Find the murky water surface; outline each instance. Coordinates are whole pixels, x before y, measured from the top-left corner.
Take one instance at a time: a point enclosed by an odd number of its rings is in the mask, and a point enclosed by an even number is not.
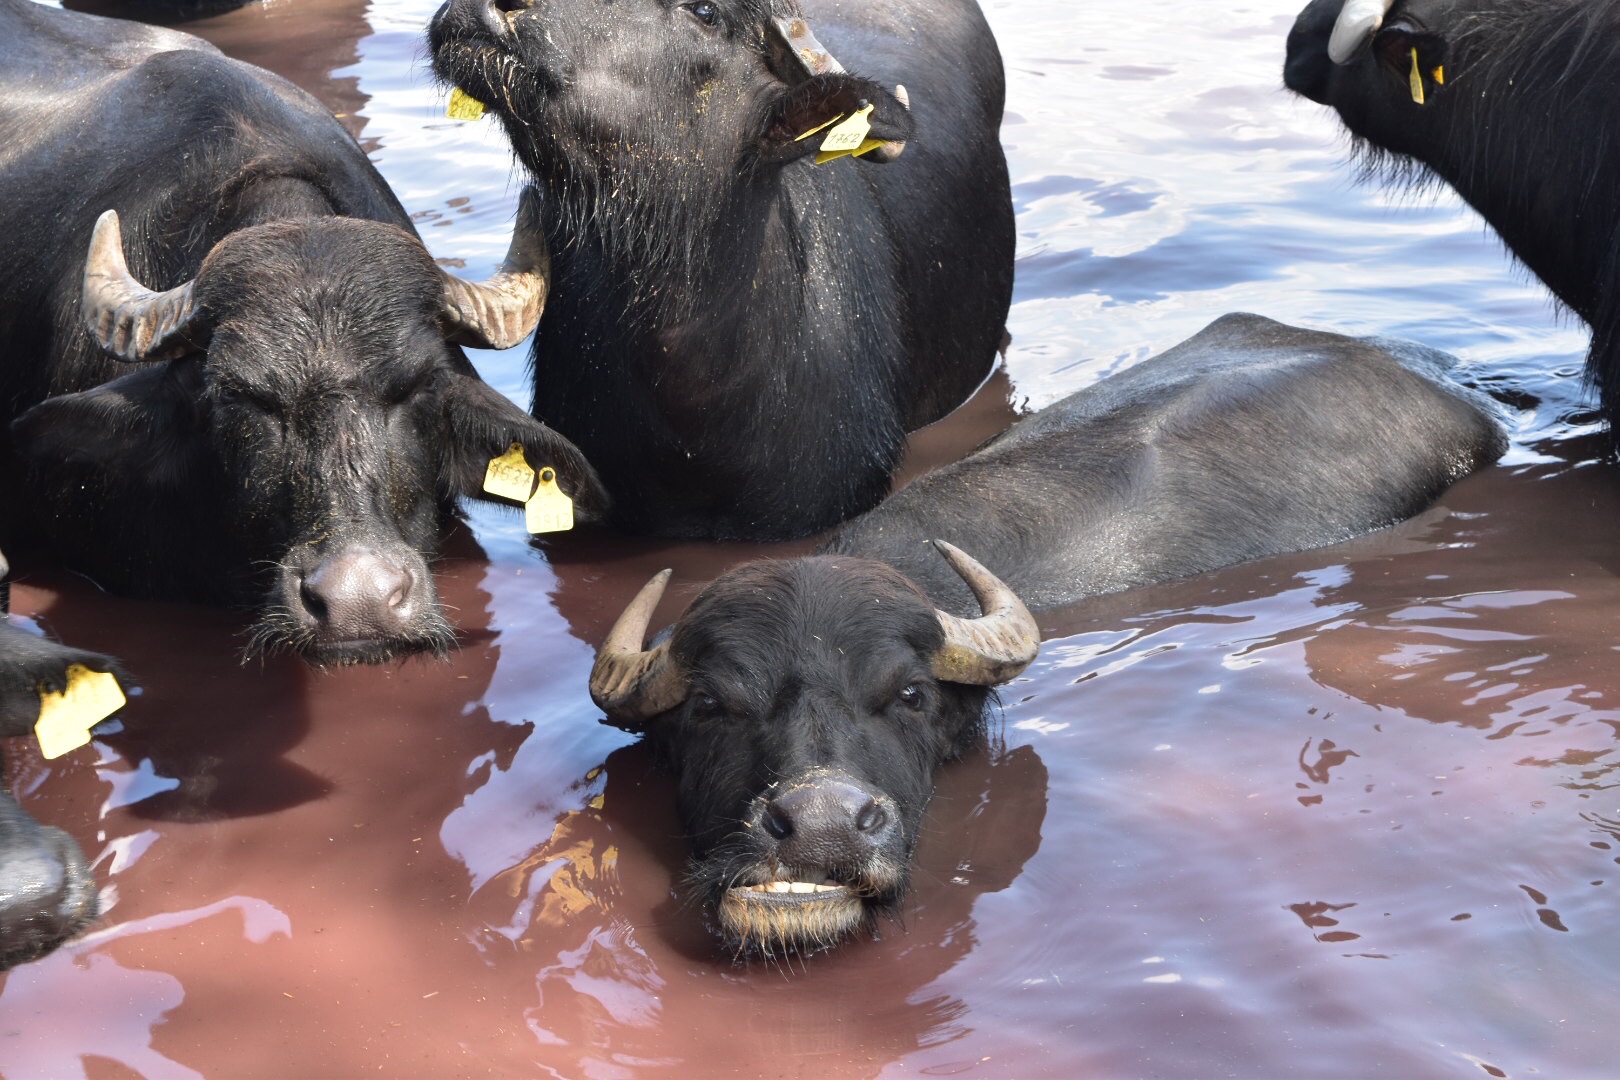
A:
[[[78,837],[115,903],[89,938],[0,979],[0,1065],[6,1077],[421,1075],[1173,1077],[1612,1077],[1620,1067],[1617,738],[1620,476],[1594,462],[1577,372],[1585,339],[1450,198],[1408,197],[1354,184],[1328,117],[1279,89],[1282,43],[1298,0],[1215,8],[1199,0],[989,0],[1011,81],[1005,134],[1020,219],[1019,282],[1006,369],[969,414],[928,435],[921,459],[955,455],[1019,407],[1037,407],[1184,338],[1220,313],[1240,308],[1328,329],[1407,335],[1462,354],[1470,378],[1522,395],[1514,452],[1414,523],[1354,543],[1085,604],[1043,620],[1051,638],[1040,661],[1011,689],[988,745],[943,773],[904,924],[792,969],[732,967],[673,892],[683,858],[670,788],[628,736],[600,725],[585,690],[591,645],[650,571],[673,563],[686,589],[762,549],[651,545],[584,533],[531,549],[515,513],[481,506],[448,541],[439,587],[458,615],[465,645],[451,661],[313,674],[295,661],[239,667],[240,623],[232,614],[111,599],[37,558],[22,566],[17,612],[75,643],[121,655],[146,685],[118,732],[53,765],[13,745],[11,775],[28,808]],[[230,51],[288,75],[345,115],[445,262],[482,276],[502,255],[517,188],[495,126],[445,120],[419,46],[434,0],[282,0],[189,25]],[[526,404],[523,349],[477,356],[485,376]]]

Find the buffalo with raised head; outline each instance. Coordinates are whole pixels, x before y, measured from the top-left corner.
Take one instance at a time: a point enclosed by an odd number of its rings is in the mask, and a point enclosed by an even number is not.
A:
[[[721,937],[737,953],[770,956],[821,949],[898,907],[936,769],[980,735],[992,687],[1014,678],[1036,655],[1040,632],[1024,601],[1037,609],[1343,540],[1416,514],[1457,478],[1499,456],[1507,443],[1489,401],[1444,379],[1451,358],[1408,343],[1353,339],[1233,314],[1178,346],[1021,420],[962,461],[924,476],[834,534],[814,557],[746,564],[711,583],[653,648],[642,645],[668,571],[632,602],[599,651],[590,690],[612,722],[644,733],[677,776],[680,818],[692,844],[692,894],[712,907]],[[974,561],[939,537],[981,556]]]
[[[1514,254],[1592,329],[1586,376],[1595,384],[1612,440],[1620,417],[1620,208],[1612,194],[1620,184],[1620,162],[1605,138],[1614,117],[1612,63],[1620,53],[1620,3],[1615,0],[1314,0],[1299,15],[1288,38],[1284,81],[1292,91],[1334,109],[1368,162],[1403,184],[1442,180],[1480,213]]]
[[[907,431],[935,420],[965,399],[988,372],[1002,335],[1011,293],[1014,228],[1006,166],[998,140],[1004,82],[997,47],[973,0],[900,0],[879,4],[784,0],[544,0],[448,0],[433,19],[430,36],[437,75],[496,112],[533,183],[553,268],[554,288],[535,339],[535,410],[589,455],[614,497],[613,520],[626,529],[668,536],[775,539],[806,535],[868,509],[885,495]],[[812,165],[826,124],[865,110],[875,149],[853,160]]]
[[[15,194],[0,209],[0,420],[11,421],[11,451],[0,449],[0,471],[25,487],[26,533],[118,592],[256,607],[251,652],[291,648],[318,662],[372,661],[421,649],[442,650],[454,639],[427,568],[444,518],[457,496],[478,496],[489,459],[520,442],[535,465],[552,466],[585,520],[601,515],[607,497],[578,450],[481,381],[457,343],[512,346],[532,328],[545,297],[545,255],[521,229],[501,273],[479,285],[440,271],[410,227],[408,216],[355,142],[315,100],[267,72],[230,60],[193,36],[47,8],[24,0],[0,0],[0,189]]]
[[[86,927],[98,914],[98,893],[82,852],[72,838],[59,829],[42,825],[22,810],[4,783],[4,753],[0,750],[0,969],[41,956]],[[127,687],[127,679],[115,661],[99,654],[70,648],[24,631],[7,622],[9,566],[0,552],[0,739],[30,735],[40,717],[41,693],[65,691],[71,666],[110,674]]]

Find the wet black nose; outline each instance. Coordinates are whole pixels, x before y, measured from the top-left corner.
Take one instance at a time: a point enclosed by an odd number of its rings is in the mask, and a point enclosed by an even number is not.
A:
[[[850,779],[821,777],[797,784],[768,801],[763,811],[760,825],[777,843],[778,861],[793,866],[835,867],[859,863],[893,836],[894,816],[887,799]]]
[[[42,955],[87,924],[97,913],[97,896],[93,881],[75,842],[60,830],[38,826],[13,805],[0,806],[0,968]],[[9,804],[9,797],[0,791],[0,800]]]
[[[372,549],[351,547],[325,558],[303,576],[298,595],[308,616],[314,621],[318,639],[329,642],[384,639],[406,636],[413,627],[421,608],[420,587],[426,570],[409,567],[404,559],[389,556]]]

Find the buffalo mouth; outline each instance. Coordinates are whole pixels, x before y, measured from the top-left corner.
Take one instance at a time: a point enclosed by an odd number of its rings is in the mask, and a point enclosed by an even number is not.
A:
[[[418,654],[429,654],[441,660],[447,659],[456,642],[455,631],[442,616],[436,613],[420,631],[411,635],[335,640],[325,640],[285,613],[273,612],[264,616],[249,632],[242,660],[266,659],[285,652],[298,655],[315,667],[341,667],[382,663]]]
[[[742,957],[770,958],[788,954],[808,955],[828,949],[869,924],[874,914],[897,906],[899,895],[898,887],[880,889],[869,883],[841,881],[826,873],[795,871],[789,875],[751,884],[738,884],[725,888],[718,897],[715,914],[722,939]]]

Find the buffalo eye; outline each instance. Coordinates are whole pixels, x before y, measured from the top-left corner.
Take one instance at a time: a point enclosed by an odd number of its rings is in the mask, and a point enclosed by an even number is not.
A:
[[[684,9],[700,22],[709,27],[714,27],[719,22],[719,10],[717,5],[709,0],[697,0],[697,2],[690,3],[683,5]]]
[[[924,694],[921,685],[914,683],[905,685],[899,692],[897,698],[901,705],[911,709],[920,710],[924,703]]]
[[[721,710],[719,701],[711,695],[704,693],[697,693],[691,699],[691,712],[694,717],[712,717],[718,715]]]

